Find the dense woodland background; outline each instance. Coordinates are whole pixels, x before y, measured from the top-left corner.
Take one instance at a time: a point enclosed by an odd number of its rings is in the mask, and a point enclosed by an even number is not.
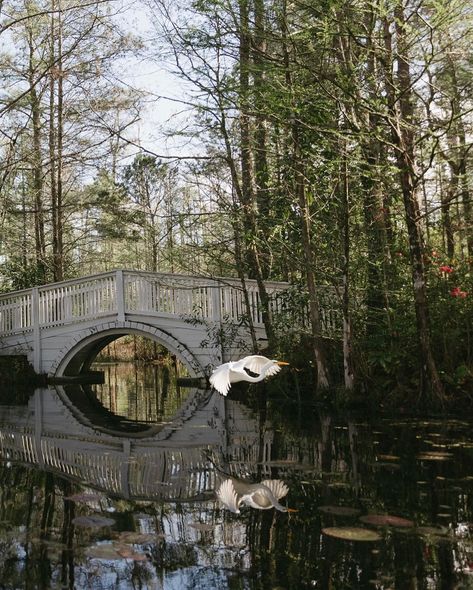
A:
[[[472,400],[472,268],[473,262],[472,157],[473,13],[468,0],[384,0],[339,2],[332,0],[152,0],[131,6],[114,0],[3,0],[0,4],[0,152],[0,285],[6,291],[122,267],[221,276],[257,279],[261,301],[270,309],[264,279],[289,281],[292,286],[287,297],[287,318],[264,314],[270,349],[300,364],[312,361],[318,391],[340,385],[350,391],[385,391],[395,399],[458,403]],[[176,147],[171,155],[158,142],[153,150],[140,148],[139,126],[148,125],[146,115],[169,92],[157,76],[155,93],[132,86],[123,72],[144,62],[167,68],[183,81],[179,113],[165,129]],[[338,341],[321,337],[320,286],[328,286],[343,321]],[[287,329],[301,309],[308,309],[307,329],[296,333]],[[134,10],[149,25],[140,37],[129,19]]]

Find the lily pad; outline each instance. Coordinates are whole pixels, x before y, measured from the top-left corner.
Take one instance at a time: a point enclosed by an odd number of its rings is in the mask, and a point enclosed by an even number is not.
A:
[[[143,533],[131,531],[123,531],[118,534],[118,539],[123,542],[133,544],[146,544],[156,542],[158,535],[149,533]]]
[[[136,552],[131,546],[127,545],[118,545],[117,548],[117,552],[119,556],[125,559],[130,559],[134,561],[147,561],[149,557],[143,553]]]
[[[143,553],[136,552],[130,545],[118,544],[113,543],[103,543],[87,548],[86,553],[88,557],[107,560],[117,560],[130,559],[134,561],[145,561],[149,558]]]
[[[399,461],[400,459],[400,457],[396,455],[386,454],[378,454],[377,457],[379,460],[384,461]]]
[[[114,519],[108,518],[96,515],[90,515],[88,516],[79,516],[74,518],[72,522],[77,526],[88,528],[98,528],[106,526],[111,526],[116,523]]]
[[[91,558],[109,560],[118,560],[123,558],[117,553],[116,547],[110,543],[95,545],[86,549],[86,555]]]
[[[375,468],[382,468],[392,470],[399,470],[400,468],[400,464],[394,462],[390,462],[384,461],[386,462],[377,461],[377,462],[370,464]]]
[[[445,448],[443,449],[450,448],[452,445],[449,443],[439,443],[432,441],[426,441],[428,444],[434,448],[440,448],[438,449]]]
[[[445,461],[449,460],[454,456],[450,453],[446,452],[435,452],[424,452],[417,455],[417,459],[425,461]]]
[[[414,532],[421,535],[437,537],[444,537],[448,536],[448,529],[443,527],[425,526],[421,526],[416,528]]]
[[[360,514],[360,510],[358,509],[345,506],[325,505],[323,506],[319,506],[318,509],[321,512],[328,515],[352,517],[358,516]]]
[[[392,515],[384,514],[369,514],[360,517],[359,520],[365,524],[368,524],[376,526],[383,526],[406,527],[414,527],[414,522],[410,520],[400,517]]]
[[[330,527],[322,529],[322,534],[339,539],[351,541],[370,542],[378,541],[382,539],[382,536],[376,532],[371,530],[359,527]]]

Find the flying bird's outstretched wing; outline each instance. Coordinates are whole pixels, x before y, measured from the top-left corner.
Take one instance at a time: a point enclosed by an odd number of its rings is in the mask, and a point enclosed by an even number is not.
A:
[[[276,374],[280,371],[281,371],[281,366],[279,366],[279,365],[275,363],[266,370],[265,375],[266,377],[275,375]]]
[[[271,362],[270,359],[260,355],[253,355],[244,358],[244,367],[252,372],[257,374],[261,374],[263,367]],[[281,367],[275,363],[267,369],[265,375],[270,376],[275,374],[281,370]]]
[[[231,385],[230,380],[230,372],[229,368],[228,363],[224,363],[226,364],[221,365],[214,370],[209,379],[210,383],[217,391],[223,395],[227,395]]]
[[[238,496],[234,488],[233,482],[230,478],[223,481],[219,487],[216,493],[219,500],[231,511],[238,514],[240,513],[239,506],[241,502],[239,501]]]
[[[277,479],[272,479],[270,480],[263,480],[261,483],[268,487],[276,499],[279,500],[288,494],[289,490],[288,486],[281,480]]]

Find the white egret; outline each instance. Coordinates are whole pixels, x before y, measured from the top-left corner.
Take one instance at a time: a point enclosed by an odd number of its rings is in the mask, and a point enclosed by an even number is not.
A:
[[[280,504],[278,500],[287,495],[289,489],[283,481],[278,479],[264,480],[259,483],[253,483],[231,477],[227,477],[227,479],[223,480],[216,492],[218,499],[231,511],[240,515],[240,506],[243,504],[256,509],[267,509],[274,508],[282,512],[296,512],[296,510],[288,508]]]
[[[209,379],[210,383],[217,391],[223,395],[227,395],[232,383],[243,381],[254,383],[262,381],[266,377],[274,375],[281,370],[281,366],[290,364],[284,361],[272,360],[260,355],[251,355],[239,360],[225,363],[217,367],[212,373]],[[255,375],[249,375],[248,371]]]

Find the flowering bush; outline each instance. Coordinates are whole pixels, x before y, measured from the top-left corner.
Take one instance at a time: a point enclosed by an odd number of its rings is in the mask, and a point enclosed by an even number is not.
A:
[[[464,298],[469,294],[465,291],[464,291],[459,287],[453,287],[455,288],[451,289],[450,294],[452,297],[459,297]]]
[[[458,367],[470,367],[472,358],[471,337],[473,325],[473,309],[470,303],[470,295],[473,291],[471,267],[466,259],[442,260],[442,255],[438,252],[432,263],[428,282],[432,337],[433,346],[439,369],[443,380],[450,390],[463,391],[471,387],[470,382],[459,378]]]
[[[449,265],[443,265],[439,267],[439,269],[442,273],[449,274],[453,272],[455,270]]]

